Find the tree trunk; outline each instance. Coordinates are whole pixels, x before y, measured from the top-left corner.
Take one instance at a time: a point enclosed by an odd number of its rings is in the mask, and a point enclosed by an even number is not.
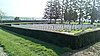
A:
[[[63,14],[64,10],[64,0],[61,2],[63,3],[62,8],[62,13],[61,24],[63,24],[64,12]]]
[[[61,24],[63,24],[63,17],[61,20]]]
[[[91,24],[95,23],[94,22],[94,19],[92,17],[90,25]]]
[[[79,24],[81,24],[81,19],[79,17]]]
[[[56,21],[57,21],[55,18],[55,23],[56,25]]]
[[[71,24],[71,21],[69,19],[69,24]]]
[[[50,19],[50,25],[52,20],[53,19]]]

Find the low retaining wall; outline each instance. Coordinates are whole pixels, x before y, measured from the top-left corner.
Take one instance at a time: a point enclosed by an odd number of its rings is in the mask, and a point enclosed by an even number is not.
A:
[[[100,30],[90,31],[92,32],[86,32],[81,34],[75,35],[71,35],[59,33],[46,31],[38,30],[34,30],[30,29],[20,28],[8,26],[0,25],[2,28],[16,33],[24,35],[30,37],[44,41],[50,43],[54,44],[61,47],[69,47],[73,49],[78,49],[93,43],[95,43],[95,42],[100,40],[99,36],[100,36],[99,32],[100,34]]]

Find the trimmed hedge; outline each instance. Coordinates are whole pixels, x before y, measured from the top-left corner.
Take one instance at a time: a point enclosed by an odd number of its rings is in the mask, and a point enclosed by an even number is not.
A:
[[[100,41],[100,30],[94,30],[92,31],[83,33],[78,35],[79,39],[79,40],[80,45],[79,43],[80,47],[83,47],[97,42]]]
[[[71,35],[59,33],[46,31],[39,30],[35,30],[22,28],[15,27],[9,26],[0,25],[2,28],[16,33],[26,36],[41,40],[49,43],[54,44],[61,47],[68,47],[74,49],[78,49],[86,46],[90,44],[95,43],[95,42],[100,40],[99,36],[100,36],[99,32],[100,34],[100,30],[90,31],[92,32],[86,32],[81,34],[75,35]]]

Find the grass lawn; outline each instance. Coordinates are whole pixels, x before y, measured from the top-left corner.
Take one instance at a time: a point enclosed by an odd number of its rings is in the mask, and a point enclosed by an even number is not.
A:
[[[5,51],[10,55],[8,56],[59,56],[65,52],[66,51],[68,50],[65,48],[66,49],[62,48],[61,48],[57,46],[43,42],[35,39],[23,36],[16,34],[12,34],[12,32],[10,33],[1,29],[0,30],[0,45],[2,45],[3,46]]]

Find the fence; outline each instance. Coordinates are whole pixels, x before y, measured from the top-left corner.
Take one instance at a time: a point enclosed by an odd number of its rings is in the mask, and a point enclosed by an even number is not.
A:
[[[37,30],[42,30],[51,31],[55,31],[64,30],[68,31],[73,30],[84,30],[88,28],[96,28],[96,26],[94,25],[78,25],[72,24],[74,25],[61,24],[34,24],[30,25],[28,24],[26,25],[13,25],[11,26],[18,27],[25,28]]]

